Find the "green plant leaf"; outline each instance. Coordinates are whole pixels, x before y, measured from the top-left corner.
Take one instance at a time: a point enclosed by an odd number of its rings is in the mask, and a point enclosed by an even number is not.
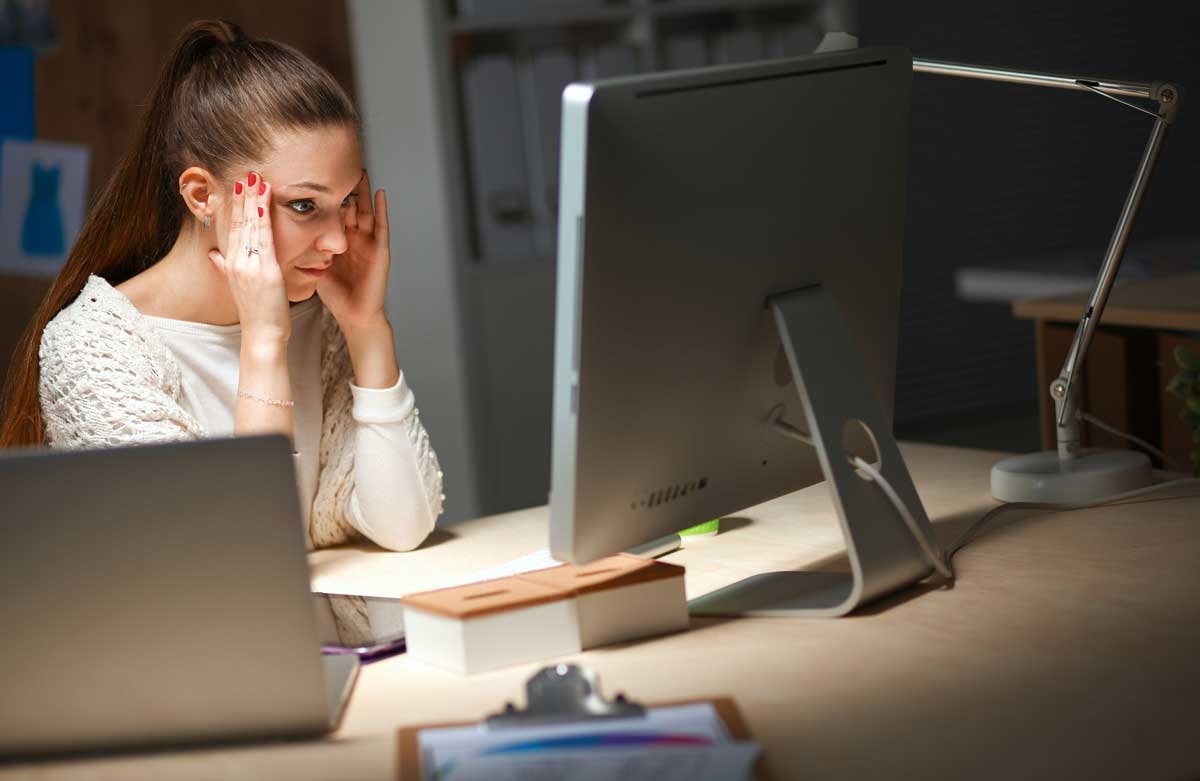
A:
[[[1166,391],[1171,394],[1181,398],[1186,398],[1189,382],[1182,371],[1173,377],[1168,383],[1166,387]]]
[[[1178,364],[1185,369],[1200,371],[1200,357],[1183,345],[1177,345],[1174,349],[1174,355]]]

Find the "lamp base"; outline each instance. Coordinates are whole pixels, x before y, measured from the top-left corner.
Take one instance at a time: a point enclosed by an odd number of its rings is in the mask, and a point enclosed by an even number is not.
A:
[[[991,492],[996,499],[1005,502],[1026,502],[1075,504],[1088,502],[1150,485],[1152,481],[1151,465],[1148,458],[1141,452],[1130,450],[1083,450],[1076,459],[1061,461],[1056,451],[1045,451],[1011,457],[994,464],[991,473]]]

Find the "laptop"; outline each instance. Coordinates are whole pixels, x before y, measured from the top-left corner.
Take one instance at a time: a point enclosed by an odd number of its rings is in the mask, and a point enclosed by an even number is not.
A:
[[[336,729],[356,678],[359,662],[353,654],[323,656],[320,652],[290,443],[275,435],[86,451],[12,451],[0,453],[0,632],[0,756],[44,755],[75,751],[314,736]]]

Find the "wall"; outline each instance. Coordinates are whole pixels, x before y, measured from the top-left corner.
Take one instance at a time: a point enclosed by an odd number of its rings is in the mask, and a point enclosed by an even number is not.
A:
[[[458,228],[451,224],[444,130],[443,108],[437,98],[438,73],[429,43],[434,39],[427,3],[414,0],[352,0],[349,10],[359,84],[358,102],[364,118],[367,159],[374,186],[388,188],[394,264],[388,290],[388,311],[396,332],[397,352],[401,366],[416,395],[423,419],[443,465],[446,495],[444,521],[451,522],[480,515],[476,439],[468,396],[470,388],[464,354],[453,238]]]
[[[1007,306],[963,303],[954,294],[954,270],[967,265],[1001,265],[1066,250],[1093,251],[1098,266],[1150,131],[1151,118],[1097,95],[918,74],[913,85],[909,204],[896,407],[898,429],[937,417],[951,425],[978,424],[1018,404],[1027,407],[1031,426],[1036,419],[1036,381],[1032,324],[1013,321]],[[863,45],[893,44],[907,46],[918,57],[1139,81],[1172,80],[1187,86],[1200,84],[1200,60],[1194,34],[1200,27],[1200,4],[1165,2],[1131,3],[1109,0],[1080,3],[1009,0],[1003,3],[966,3],[953,0],[924,0],[918,3],[863,0],[859,14]],[[1200,236],[1195,224],[1194,181],[1200,166],[1200,138],[1193,129],[1195,108],[1185,95],[1179,122],[1169,132],[1132,235],[1133,244],[1166,237]]]

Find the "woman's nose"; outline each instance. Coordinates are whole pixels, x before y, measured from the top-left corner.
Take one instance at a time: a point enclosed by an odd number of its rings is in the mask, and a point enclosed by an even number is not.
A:
[[[319,234],[316,245],[318,250],[326,254],[338,255],[345,252],[348,244],[344,224],[340,221],[333,221]]]

